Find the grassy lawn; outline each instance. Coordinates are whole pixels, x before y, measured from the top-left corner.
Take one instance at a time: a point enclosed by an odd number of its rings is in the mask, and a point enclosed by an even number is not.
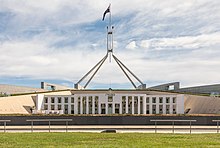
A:
[[[108,148],[117,147],[159,147],[220,147],[220,134],[191,134],[193,135],[185,134],[153,134],[131,133],[74,133],[0,133],[0,147],[60,147],[110,147]]]

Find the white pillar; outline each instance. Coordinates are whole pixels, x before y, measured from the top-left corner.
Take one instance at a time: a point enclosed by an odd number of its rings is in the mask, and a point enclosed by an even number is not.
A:
[[[83,114],[83,97],[80,97],[80,114]]]
[[[134,114],[134,97],[132,95],[132,114]]]
[[[68,97],[68,114],[71,114],[71,97]]]
[[[108,103],[104,103],[105,105],[105,114],[108,114]]]
[[[119,110],[119,114],[122,114],[122,103],[120,103]]]
[[[112,103],[112,113],[115,114],[115,103]]]
[[[76,95],[74,98],[74,114],[79,114],[78,111],[78,97]]]
[[[138,114],[140,114],[140,95],[138,98]]]
[[[128,96],[126,96],[126,112],[128,115]]]
[[[95,96],[93,96],[92,99],[92,114],[95,114]]]
[[[163,114],[166,114],[166,99],[167,98],[163,97]]]
[[[98,113],[101,114],[101,100],[99,96],[98,107]]]
[[[149,97],[149,113],[152,114],[152,97]]]
[[[87,95],[86,100],[86,114],[89,114],[89,97]]]
[[[143,96],[143,114],[146,114],[146,96]]]

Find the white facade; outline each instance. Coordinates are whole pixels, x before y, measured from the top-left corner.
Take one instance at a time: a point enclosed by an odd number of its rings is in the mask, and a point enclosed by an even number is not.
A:
[[[48,113],[67,114],[184,114],[184,95],[178,94],[155,94],[155,95],[143,93],[128,93],[124,92],[116,93],[108,92],[110,93],[103,92],[89,91],[91,92],[77,93],[70,95],[37,95],[37,104],[36,108],[38,113],[40,112],[50,114]]]

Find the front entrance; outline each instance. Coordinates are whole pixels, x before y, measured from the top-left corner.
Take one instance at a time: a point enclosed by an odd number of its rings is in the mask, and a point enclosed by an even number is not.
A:
[[[108,114],[112,114],[112,104],[108,104]]]

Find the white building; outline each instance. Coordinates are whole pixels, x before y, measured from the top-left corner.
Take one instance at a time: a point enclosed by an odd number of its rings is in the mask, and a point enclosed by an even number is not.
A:
[[[179,94],[163,92],[152,91],[142,90],[114,90],[108,89],[110,90],[72,90],[70,95],[56,95],[38,94],[36,98],[36,113],[57,114],[184,114],[184,94]]]

